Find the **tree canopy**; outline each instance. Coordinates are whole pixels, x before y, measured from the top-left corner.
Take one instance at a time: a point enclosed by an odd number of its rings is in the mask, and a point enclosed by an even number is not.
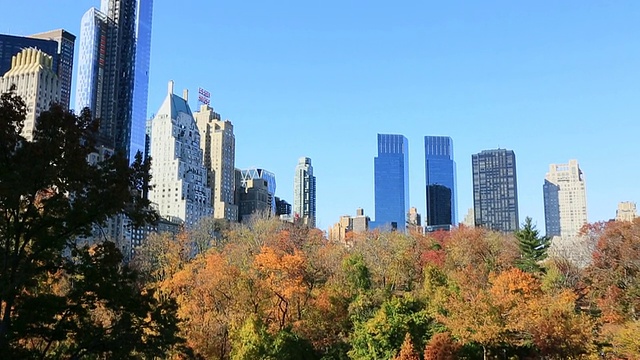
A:
[[[130,357],[144,355],[159,356],[181,340],[176,336],[177,322],[173,314],[175,303],[157,301],[153,289],[140,289],[135,273],[122,264],[122,255],[112,242],[83,243],[76,240],[90,237],[95,226],[118,214],[126,215],[136,226],[155,219],[157,215],[147,210],[148,202],[140,196],[148,182],[148,165],[139,154],[131,166],[125,157],[115,154],[100,161],[89,161],[89,155],[96,152],[97,122],[86,108],[76,115],[56,105],[39,115],[32,140],[27,142],[21,134],[26,113],[25,103],[12,91],[0,95],[0,353],[9,358],[53,357],[74,358],[89,356]]]

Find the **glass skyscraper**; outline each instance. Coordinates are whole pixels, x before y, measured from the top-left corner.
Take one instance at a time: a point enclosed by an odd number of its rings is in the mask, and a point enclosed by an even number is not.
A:
[[[515,154],[512,150],[497,149],[493,150],[485,150],[478,154],[472,154],[474,209],[475,225],[502,232],[512,232],[517,230],[519,225],[518,211],[517,183]]]
[[[408,139],[402,135],[378,134],[378,155],[374,160],[375,216],[375,221],[371,227],[384,228],[396,228],[400,231],[404,231],[405,227],[406,218],[409,208],[409,188],[408,165]]]
[[[84,14],[81,24],[80,45],[78,69],[78,80],[76,90],[76,112],[88,106],[96,118],[100,119],[100,142],[131,158],[137,150],[144,151],[146,111],[150,46],[152,0],[101,0],[101,10],[91,8]]]
[[[425,148],[426,202],[426,226],[436,226],[457,225],[456,180],[456,165],[453,159],[453,143],[451,137],[441,136],[425,136],[424,140]]]
[[[131,136],[129,154],[129,158],[133,159],[137,151],[145,152],[145,125],[147,118],[147,109],[150,61],[153,0],[138,0],[137,7],[135,65],[135,71],[132,114]]]
[[[24,37],[25,36],[0,35],[0,76],[4,75],[11,67],[11,61],[12,57],[24,49],[29,48],[37,48],[53,58],[53,65],[52,67],[60,82],[60,104],[64,107],[68,109],[70,104],[70,95],[72,83],[73,62],[75,39],[75,35],[60,29]]]

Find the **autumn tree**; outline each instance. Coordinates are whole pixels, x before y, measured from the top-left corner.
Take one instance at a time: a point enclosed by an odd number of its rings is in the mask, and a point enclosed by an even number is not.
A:
[[[148,183],[140,155],[130,168],[127,159],[117,154],[99,163],[88,163],[88,155],[96,151],[97,123],[86,109],[77,116],[55,105],[40,115],[31,142],[26,141],[21,134],[27,106],[11,91],[0,96],[0,351],[7,358],[106,356],[125,357],[134,353],[152,356],[169,348],[179,340],[172,335],[173,316],[171,310],[131,283],[136,276],[120,263],[122,256],[112,244],[107,243],[91,247],[77,247],[75,239],[90,236],[94,226],[117,214],[125,214],[137,225],[155,218],[155,213],[146,211],[149,203],[140,196]],[[123,351],[117,353],[104,347],[117,342]],[[100,305],[107,316],[100,316],[91,310]]]
[[[424,360],[453,360],[458,359],[458,353],[460,350],[460,345],[451,338],[451,333],[446,332],[434,334],[426,346],[424,353]]]
[[[407,333],[398,354],[393,360],[420,360],[419,356],[415,351],[411,337],[409,333]]]
[[[551,238],[544,236],[540,236],[539,232],[532,223],[532,219],[530,217],[526,217],[522,228],[515,233],[521,253],[521,258],[517,262],[517,266],[522,270],[528,272],[537,272],[541,271],[540,262],[547,258],[547,251],[551,242]]]
[[[590,295],[595,304],[602,313],[604,321],[610,323],[620,323],[630,320],[636,321],[640,320],[640,220],[632,222],[612,222],[605,225],[601,228],[597,237],[596,249],[593,254],[592,264],[585,271],[585,282],[588,287]]]

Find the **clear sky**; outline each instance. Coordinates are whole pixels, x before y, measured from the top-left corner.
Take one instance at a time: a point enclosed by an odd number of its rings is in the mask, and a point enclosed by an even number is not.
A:
[[[198,86],[211,91],[213,108],[234,123],[236,142],[236,168],[261,167],[276,173],[278,196],[292,202],[294,168],[300,156],[311,157],[317,181],[318,226],[325,230],[343,214],[353,214],[359,206],[374,218],[373,171],[377,133],[404,134],[409,140],[411,205],[425,213],[424,135],[447,135],[453,137],[458,179],[458,207],[460,220],[472,205],[471,153],[498,147],[516,151],[520,220],[529,215],[544,230],[542,183],[549,164],[577,159],[586,177],[589,221],[613,219],[618,201],[640,201],[640,170],[638,158],[640,127],[640,0],[440,1],[379,1],[375,0],[271,1],[155,0],[154,9],[149,100],[149,116],[162,104],[170,78],[176,82],[176,92],[188,87],[194,109]],[[0,33],[24,35],[62,27],[78,36],[81,15],[91,6],[99,7],[99,0],[0,0]]]

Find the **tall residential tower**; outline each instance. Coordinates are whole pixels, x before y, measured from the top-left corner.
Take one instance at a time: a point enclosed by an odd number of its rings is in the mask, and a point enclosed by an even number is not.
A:
[[[494,150],[485,150],[480,153],[472,155],[474,209],[475,225],[485,227],[489,229],[505,232],[512,232],[517,230],[519,225],[516,165],[515,153],[510,150],[496,149]]]
[[[200,133],[187,101],[187,92],[181,97],[173,94],[173,82],[170,82],[166,99],[151,122],[151,143],[150,154],[153,159],[151,166],[152,178],[151,182],[152,188],[149,193],[149,200],[153,203],[157,204],[159,213],[162,217],[171,219],[176,218],[181,220],[188,226],[193,226],[200,218],[212,215],[211,189],[207,185],[207,170],[203,164],[203,153],[200,147]]]
[[[375,220],[374,227],[381,227],[394,228],[400,231],[405,231],[406,215],[409,209],[409,189],[408,166],[408,139],[402,135],[378,134],[378,155],[374,160],[375,213]]]
[[[294,183],[293,216],[304,224],[310,227],[316,227],[316,178],[313,174],[313,168],[311,164],[311,159],[307,157],[301,157],[299,160],[295,170]]]
[[[436,226],[457,225],[456,187],[456,164],[453,158],[453,143],[451,137],[439,136],[425,136],[425,161],[426,183],[426,226]]]
[[[12,57],[12,65],[9,71],[0,77],[0,94],[8,91],[14,84],[16,88],[16,94],[20,96],[26,105],[26,115],[21,134],[29,141],[33,141],[33,133],[40,113],[49,109],[51,103],[59,103],[61,94],[59,78],[54,71],[53,66],[53,58],[40,50],[33,48],[28,48],[20,52]]]
[[[577,236],[582,228],[587,222],[586,185],[583,173],[579,166],[577,160],[571,160],[566,164],[550,164],[549,171],[546,175],[543,187],[545,218],[546,235],[550,237],[556,236],[560,236],[564,238]]]
[[[204,155],[204,164],[208,171],[208,185],[212,191],[215,218],[228,220],[234,222],[238,221],[238,207],[235,203],[235,138],[232,124],[229,120],[221,121],[220,115],[207,105],[202,105],[194,115],[200,133],[201,141],[200,145]]]
[[[85,13],[81,23],[80,46],[76,92],[76,112],[88,106],[96,118],[100,119],[100,134],[102,143],[131,158],[136,151],[144,151],[146,110],[148,79],[148,64],[150,45],[152,0],[102,0],[100,10],[92,8]]]

